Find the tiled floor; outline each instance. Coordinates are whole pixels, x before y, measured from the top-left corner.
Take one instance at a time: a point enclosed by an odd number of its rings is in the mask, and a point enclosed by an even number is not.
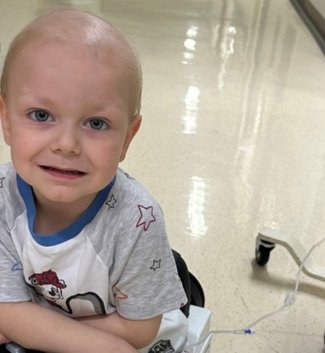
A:
[[[0,22],[1,62],[10,39],[25,23],[44,10],[68,5],[90,10],[108,19],[121,28],[138,50],[144,70],[143,127],[133,146],[123,167],[143,183],[160,202],[164,209],[172,246],[183,254],[191,269],[201,281],[206,293],[206,306],[213,311],[212,329],[241,328],[281,306],[287,292],[294,288],[297,266],[283,247],[276,247],[266,268],[257,268],[253,260],[257,231],[264,226],[270,226],[297,237],[304,246],[309,247],[325,235],[325,66],[324,57],[288,0],[114,0],[100,1],[0,0]],[[325,328],[325,284],[303,276],[296,305],[257,325],[255,336],[221,335],[214,338],[211,353],[242,353],[269,352],[288,353],[323,352],[323,335]],[[325,244],[311,255],[316,264],[325,265]],[[1,144],[1,161],[8,160],[7,149]]]

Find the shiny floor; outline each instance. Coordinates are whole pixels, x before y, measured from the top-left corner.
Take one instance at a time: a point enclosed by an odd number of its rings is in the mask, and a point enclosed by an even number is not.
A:
[[[183,254],[191,270],[200,280],[205,290],[207,307],[213,311],[212,329],[242,328],[281,306],[287,292],[293,289],[298,268],[284,247],[276,247],[266,268],[257,267],[254,261],[255,239],[258,231],[265,225],[297,237],[308,248],[325,235],[325,58],[288,0],[114,0],[100,1],[0,0],[0,22],[1,60],[12,36],[26,23],[44,10],[65,6],[87,9],[108,19],[124,32],[137,49],[143,65],[144,76],[143,125],[123,167],[143,183],[160,202],[164,209],[171,245]],[[325,284],[302,275],[299,295],[296,304],[261,322],[255,327],[256,335],[219,335],[214,338],[210,353],[225,352],[269,352],[288,353],[323,352],[323,336],[325,328]],[[325,244],[312,254],[313,261],[325,267]],[[1,143],[1,162],[9,159],[6,147]]]

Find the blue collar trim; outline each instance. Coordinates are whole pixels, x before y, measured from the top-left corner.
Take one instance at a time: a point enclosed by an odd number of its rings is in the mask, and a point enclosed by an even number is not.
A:
[[[98,192],[95,198],[90,205],[76,221],[66,228],[62,230],[45,236],[39,234],[34,231],[34,226],[36,214],[36,206],[32,187],[27,183],[17,174],[17,181],[18,189],[24,201],[27,212],[28,224],[30,232],[37,243],[43,246],[51,246],[59,244],[71,239],[78,235],[84,227],[92,221],[95,217],[107,198],[107,197],[115,182],[116,177],[103,189]]]

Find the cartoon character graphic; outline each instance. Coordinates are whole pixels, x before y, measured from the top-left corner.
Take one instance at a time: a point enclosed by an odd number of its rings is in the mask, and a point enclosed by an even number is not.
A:
[[[43,296],[45,299],[51,303],[53,303],[60,299],[63,299],[63,289],[67,287],[64,280],[58,278],[57,273],[51,270],[40,273],[35,273],[28,278],[30,283],[38,294]]]
[[[40,273],[35,273],[28,277],[28,281],[27,284],[34,289],[37,294],[44,297],[47,302],[65,312],[72,315],[74,314],[73,305],[77,308],[82,307],[88,312],[84,315],[99,314],[97,315],[106,314],[106,311],[104,303],[100,296],[93,292],[78,293],[64,298],[63,291],[67,286],[64,280],[59,278],[56,272],[51,269]]]

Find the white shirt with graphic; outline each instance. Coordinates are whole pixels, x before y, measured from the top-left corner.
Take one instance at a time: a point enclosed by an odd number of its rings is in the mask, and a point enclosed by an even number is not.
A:
[[[146,319],[165,314],[164,322],[169,322],[168,316],[177,317],[171,337],[166,337],[161,326],[161,334],[155,343],[143,351],[152,353],[161,344],[169,347],[158,352],[167,352],[180,351],[173,342],[185,333],[186,321],[179,309],[187,300],[177,273],[174,260],[167,239],[162,212],[158,204],[137,181],[119,169],[115,178],[107,187],[100,191],[88,209],[69,227],[53,234],[44,236],[34,231],[36,208],[32,188],[17,175],[11,164],[0,165],[0,302],[11,302],[32,301],[72,317],[76,317],[117,312],[122,316],[132,320]]]

